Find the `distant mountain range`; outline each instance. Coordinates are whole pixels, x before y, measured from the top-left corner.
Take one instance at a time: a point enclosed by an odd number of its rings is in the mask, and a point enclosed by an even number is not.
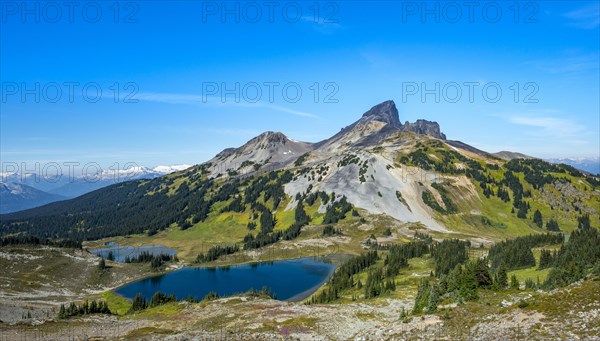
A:
[[[107,186],[125,181],[141,179],[150,179],[162,176],[170,173],[187,169],[191,165],[175,165],[171,166],[158,166],[153,168],[143,167],[135,167],[125,170],[110,170],[84,177],[76,177],[70,180],[68,175],[50,177],[46,178],[38,174],[0,173],[0,214],[13,212],[32,208],[56,201],[64,200],[77,197],[84,194]]]
[[[597,175],[600,174],[600,157],[598,158],[564,158],[544,159],[546,161],[557,164],[566,164],[586,172]]]
[[[0,182],[0,213],[6,213],[18,211],[39,206],[56,201],[68,199],[67,198],[59,195],[45,192],[23,184],[13,183],[8,183]]]
[[[596,158],[548,158],[542,160],[555,164],[565,164],[586,172],[592,174],[596,175],[600,174],[600,157]],[[521,153],[506,151],[500,151],[502,152],[493,153],[491,154],[501,159],[509,161],[515,159],[535,159],[535,157],[529,156]]]

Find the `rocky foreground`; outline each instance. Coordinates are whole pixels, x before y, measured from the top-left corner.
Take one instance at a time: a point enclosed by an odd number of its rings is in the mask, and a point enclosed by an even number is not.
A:
[[[283,339],[304,340],[399,340],[406,339],[429,340],[436,339],[445,340],[468,339],[475,340],[510,339],[535,340],[560,339],[580,339],[589,340],[600,339],[600,280],[587,279],[565,288],[551,292],[522,291],[513,293],[484,293],[478,302],[471,302],[460,306],[452,305],[441,308],[437,314],[411,317],[400,319],[399,315],[402,309],[411,309],[411,302],[407,300],[385,299],[344,304],[308,305],[251,297],[231,297],[193,304],[186,302],[173,303],[122,317],[100,315],[63,321],[34,321],[30,323],[10,325],[2,324],[0,328],[0,340],[35,340],[95,339],[200,340],[279,340]]]

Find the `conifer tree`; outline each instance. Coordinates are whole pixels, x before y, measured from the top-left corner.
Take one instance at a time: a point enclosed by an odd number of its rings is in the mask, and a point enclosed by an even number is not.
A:
[[[546,229],[549,231],[554,232],[558,232],[562,231],[560,229],[557,221],[553,219],[550,219],[546,224]]]
[[[503,289],[507,287],[508,285],[508,278],[506,268],[503,266],[501,266],[498,272],[497,277],[497,284],[500,289]]]
[[[439,303],[439,298],[438,291],[435,285],[432,285],[430,291],[429,296],[427,301],[427,305],[424,311],[428,314],[434,313],[437,309],[438,301]]]
[[[511,289],[515,289],[518,290],[520,286],[520,284],[516,276],[516,275],[513,274],[511,277],[510,285]]]
[[[533,221],[539,228],[542,228],[543,226],[543,220],[541,212],[538,210],[537,210],[534,212]]]

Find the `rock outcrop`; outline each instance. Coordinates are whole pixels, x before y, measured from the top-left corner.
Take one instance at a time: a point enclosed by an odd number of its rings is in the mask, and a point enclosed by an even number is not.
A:
[[[439,139],[446,140],[446,136],[441,131],[439,124],[436,122],[429,121],[422,119],[420,119],[413,123],[407,122],[402,126],[402,130],[424,135],[428,135]]]

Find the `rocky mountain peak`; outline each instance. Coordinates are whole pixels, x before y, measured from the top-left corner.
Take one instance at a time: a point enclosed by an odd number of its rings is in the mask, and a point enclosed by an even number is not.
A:
[[[400,128],[402,127],[402,124],[400,123],[398,111],[395,104],[393,100],[389,100],[372,107],[370,110],[363,114],[362,119],[374,120],[388,124],[393,127]]]
[[[247,148],[260,148],[258,149],[272,148],[278,146],[282,146],[286,144],[291,141],[287,136],[280,132],[267,131],[250,140],[245,146],[247,150]]]
[[[406,123],[402,126],[402,130],[424,135],[428,135],[439,139],[446,140],[446,136],[441,131],[439,124],[436,122],[420,119],[419,118],[416,122],[412,123],[406,121]]]
[[[268,131],[263,133],[256,137],[256,139],[265,142],[277,144],[277,143],[286,144],[289,140],[286,135],[280,132],[279,132]]]

